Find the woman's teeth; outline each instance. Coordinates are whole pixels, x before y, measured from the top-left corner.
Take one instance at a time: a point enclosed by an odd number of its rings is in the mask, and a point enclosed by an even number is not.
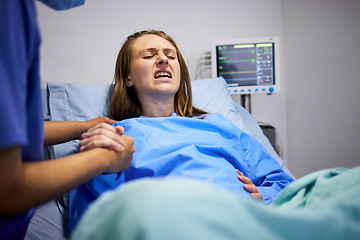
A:
[[[169,77],[170,79],[170,74],[167,72],[160,72],[156,74],[155,77],[156,78],[165,77]]]

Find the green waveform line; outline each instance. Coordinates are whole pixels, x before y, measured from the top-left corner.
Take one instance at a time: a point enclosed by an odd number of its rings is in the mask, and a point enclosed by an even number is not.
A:
[[[260,53],[270,53],[271,52],[269,47],[265,47],[263,48],[259,48],[258,51]]]
[[[229,72],[219,72],[220,75],[231,74],[244,74],[253,73],[257,73],[257,71],[233,71]]]
[[[219,61],[219,63],[228,63],[243,62],[248,62],[255,63],[256,60],[254,59],[246,59],[242,60],[227,60]]]
[[[253,53],[254,55],[255,51],[254,49],[250,49],[248,50],[241,50],[225,51],[219,51],[220,54],[227,54],[232,53],[230,54],[235,53]]]

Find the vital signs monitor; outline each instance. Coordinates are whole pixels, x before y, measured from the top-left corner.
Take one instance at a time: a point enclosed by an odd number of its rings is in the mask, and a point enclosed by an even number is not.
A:
[[[278,37],[265,37],[261,38],[240,39],[224,40],[219,40],[213,41],[211,54],[212,72],[213,77],[222,77],[226,80],[230,94],[248,94],[265,93],[269,94],[280,91],[279,64],[280,57],[279,52],[279,41]]]

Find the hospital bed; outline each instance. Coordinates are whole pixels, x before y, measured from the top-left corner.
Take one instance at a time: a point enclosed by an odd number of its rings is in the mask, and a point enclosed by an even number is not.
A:
[[[360,239],[360,168],[354,170],[338,169],[325,170],[298,181],[289,188],[280,193],[279,197],[275,200],[273,208],[258,210],[259,206],[246,203],[247,209],[253,209],[254,213],[248,210],[244,213],[255,228],[261,233],[261,228],[267,228],[262,232],[268,232],[276,235],[267,235],[267,239],[285,239],[290,236],[294,239],[313,239],[312,235],[322,240],[321,233],[326,229],[311,229],[306,234],[294,236],[288,231],[284,233],[278,229],[273,232],[265,226],[275,224],[267,217],[272,214],[279,219],[278,223],[291,228],[292,224],[291,219],[297,224],[301,224],[296,228],[319,224],[320,228],[326,225],[320,224],[322,219],[330,219],[327,223],[330,227],[334,218],[344,222],[338,224],[333,235],[334,239],[342,239],[336,237],[346,233],[347,239]],[[100,116],[108,116],[108,94],[111,89],[111,84],[90,84],[48,83],[46,94],[45,109],[45,117],[53,121],[85,121]],[[278,155],[262,131],[257,122],[242,106],[232,100],[223,78],[213,78],[192,81],[193,105],[210,113],[220,113],[227,117],[232,123],[245,132],[258,140],[265,148],[279,163],[287,174],[292,175]],[[311,212],[304,214],[285,215],[295,209],[301,209],[308,205],[309,197],[312,205],[321,200],[325,193],[329,196],[334,196],[343,187],[337,187],[343,181],[333,181],[332,176],[338,176],[350,172],[353,187],[350,193],[353,199],[348,203],[343,203],[343,198],[331,203],[329,207],[341,206],[344,210],[337,211],[330,216],[325,204],[322,211],[318,213],[319,218],[315,220]],[[38,210],[42,214],[53,214],[51,221],[57,222],[55,229],[48,231],[45,236],[58,239],[66,239],[68,235],[66,228],[66,218],[67,196],[63,197],[46,205]],[[78,140],[54,146],[46,149],[46,156],[50,159],[57,158],[78,152]],[[41,225],[41,216],[35,215],[34,220],[30,225],[27,239],[33,239],[37,237],[44,239],[44,236],[33,231],[44,231]],[[327,189],[318,184],[320,191],[312,191],[317,183],[318,179],[322,179],[323,184],[327,180],[331,180],[331,185],[335,186],[336,191],[331,191],[331,188]],[[262,216],[263,211],[266,216]],[[208,237],[203,239],[212,239]]]

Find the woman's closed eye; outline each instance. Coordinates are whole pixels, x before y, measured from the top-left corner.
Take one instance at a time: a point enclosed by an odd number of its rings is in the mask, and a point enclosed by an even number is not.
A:
[[[167,58],[172,60],[176,59],[176,57],[172,55],[167,55]]]
[[[142,57],[145,59],[151,59],[156,55],[146,55]],[[165,57],[171,60],[173,60],[177,58],[171,55],[168,55]]]

